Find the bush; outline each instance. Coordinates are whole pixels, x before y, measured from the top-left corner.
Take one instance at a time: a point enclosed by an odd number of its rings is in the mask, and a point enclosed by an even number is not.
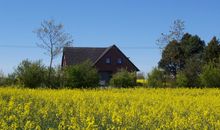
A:
[[[5,78],[4,74],[0,69],[0,86],[5,86],[6,84],[6,76]]]
[[[117,87],[121,87],[125,88],[132,87],[136,85],[136,73],[132,72],[128,72],[127,70],[123,69],[119,70],[116,74],[113,75],[110,81],[110,85]]]
[[[176,75],[176,85],[179,87],[186,87],[188,84],[188,79],[184,73],[180,72]]]
[[[25,87],[33,88],[42,87],[45,85],[46,68],[45,67],[42,63],[43,62],[39,61],[32,62],[28,60],[23,60],[20,64],[15,71],[16,78],[18,79],[18,83],[24,86]]]
[[[8,74],[8,76],[6,78],[6,86],[16,85],[17,81],[16,74],[14,73],[10,73],[12,74]]]
[[[99,83],[99,76],[96,69],[92,67],[92,63],[90,61],[86,61],[81,64],[76,65],[65,68],[64,73],[64,85],[65,87],[76,88],[86,88],[97,87]]]
[[[198,59],[200,58],[193,58],[189,59],[186,61],[185,68],[180,72],[179,72],[180,74],[178,78],[177,76],[177,78],[179,85],[183,85],[185,86],[184,87],[188,87],[197,88],[201,86],[199,78],[199,76],[202,70],[202,65],[203,63]],[[184,80],[185,81],[180,81],[180,80]],[[180,86],[182,87],[183,87],[183,86]]]
[[[5,86],[6,84],[6,78],[4,77],[0,77],[0,86]]]
[[[46,69],[47,72],[45,73],[47,74],[45,79],[45,83],[47,87],[53,88],[58,89],[56,88],[61,88],[63,85],[63,74],[61,66],[56,66],[58,67],[51,68],[51,73],[50,77],[51,75],[50,80],[48,76],[50,75],[48,75],[49,73],[49,68]]]
[[[202,70],[202,72],[200,76],[200,78],[201,84],[205,86],[206,87],[220,87],[220,68],[216,66],[212,63],[208,63],[210,64],[205,65]]]
[[[158,68],[154,68],[148,75],[148,86],[151,87],[164,87],[165,85],[166,77],[164,71],[163,71]]]

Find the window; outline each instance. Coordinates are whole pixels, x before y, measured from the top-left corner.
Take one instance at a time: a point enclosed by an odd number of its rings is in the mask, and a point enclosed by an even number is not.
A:
[[[106,62],[105,60],[106,64],[110,64],[111,63],[111,59],[110,58],[106,58]]]
[[[122,59],[120,58],[117,59],[117,64],[122,64]]]

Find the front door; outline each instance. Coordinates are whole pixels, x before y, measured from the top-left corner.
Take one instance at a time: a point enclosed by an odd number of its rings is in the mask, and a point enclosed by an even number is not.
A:
[[[100,85],[104,86],[108,84],[112,76],[112,72],[108,71],[101,71],[103,72],[99,72],[100,78]]]

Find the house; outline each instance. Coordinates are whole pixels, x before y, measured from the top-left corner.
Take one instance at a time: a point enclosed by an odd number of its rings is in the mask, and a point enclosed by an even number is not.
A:
[[[129,59],[116,45],[112,45],[112,46],[104,48],[81,47],[65,47],[63,50],[62,63],[62,67],[79,64],[87,60],[90,60],[95,68],[97,69],[100,77],[100,84],[103,85],[104,85],[109,82],[110,78],[111,78],[112,74],[116,73],[119,69],[123,68],[131,72],[135,72],[140,70],[129,60]]]

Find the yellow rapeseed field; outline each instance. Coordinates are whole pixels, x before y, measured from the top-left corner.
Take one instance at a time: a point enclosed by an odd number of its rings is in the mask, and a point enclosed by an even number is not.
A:
[[[51,90],[47,89],[37,90],[26,89],[6,88],[0,88],[0,129],[6,130],[9,129],[34,129],[38,130],[53,129],[71,129],[121,129],[187,129],[220,129],[220,89],[148,89],[144,88],[128,89],[120,89],[76,90]]]

